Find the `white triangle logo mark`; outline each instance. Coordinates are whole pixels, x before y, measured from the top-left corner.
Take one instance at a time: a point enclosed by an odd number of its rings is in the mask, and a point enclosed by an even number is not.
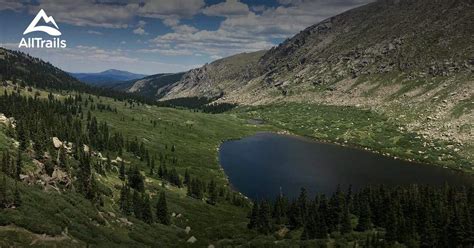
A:
[[[39,31],[44,32],[52,36],[60,36],[61,34],[57,25],[53,17],[51,16],[48,17],[44,10],[42,9],[41,9],[30,24],[26,29],[23,34],[24,35],[32,32]],[[41,19],[43,19],[45,23],[52,23],[56,28],[56,29],[52,27],[46,26],[36,26],[40,20]]]

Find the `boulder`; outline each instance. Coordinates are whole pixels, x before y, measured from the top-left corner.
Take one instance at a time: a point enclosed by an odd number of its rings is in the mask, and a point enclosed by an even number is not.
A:
[[[189,234],[190,230],[191,232],[191,227],[190,226],[186,226],[185,230],[186,234]]]
[[[193,236],[191,236],[187,241],[188,243],[192,243],[191,244],[196,242],[198,240]]]
[[[89,146],[84,144],[83,147],[83,149],[85,153],[89,153],[90,151],[90,150]]]
[[[9,119],[2,113],[0,113],[0,123],[4,123],[5,125],[9,125]]]
[[[54,137],[52,139],[54,147],[57,149],[58,149],[64,144],[58,139],[60,138]]]

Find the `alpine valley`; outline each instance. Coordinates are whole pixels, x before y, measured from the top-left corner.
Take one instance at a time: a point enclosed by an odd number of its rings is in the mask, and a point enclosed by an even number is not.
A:
[[[68,73],[45,61],[22,52],[0,47],[0,247],[370,247],[472,247],[474,239],[474,4],[471,0],[379,0],[335,16],[307,28],[269,50],[236,54],[185,72],[148,75],[112,70],[96,73]],[[351,175],[358,178],[354,188],[334,179],[350,181]],[[295,179],[309,181],[312,188],[302,188]],[[288,187],[297,188],[297,195],[286,194]],[[379,184],[363,183],[372,177]],[[278,194],[265,195],[267,189]]]

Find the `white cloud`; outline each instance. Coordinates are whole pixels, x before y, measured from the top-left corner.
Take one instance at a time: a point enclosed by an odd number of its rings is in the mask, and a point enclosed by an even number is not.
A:
[[[226,56],[238,53],[266,49],[270,48],[273,44],[261,37],[244,37],[235,33],[231,33],[220,29],[216,31],[208,31],[204,30],[192,33],[177,33],[179,32],[165,34],[157,37],[150,42],[156,46],[161,47],[165,46],[178,51],[185,50],[194,51],[194,53],[202,53],[207,54],[210,56]]]
[[[167,0],[146,0],[143,5],[139,8],[138,13],[141,16],[158,18],[162,19],[166,19],[171,17],[180,18],[190,18],[199,12],[201,8],[205,6],[204,0],[175,0],[171,1]]]
[[[212,55],[210,58],[214,60],[217,60],[222,58],[224,58],[218,55]]]
[[[36,14],[41,9],[45,9],[48,15],[52,15],[57,22],[62,22],[78,26],[91,26],[111,28],[127,28],[129,22],[132,18],[139,7],[138,3],[133,3],[124,5],[114,4],[106,4],[99,1],[87,0],[67,1],[69,0],[41,0],[38,5],[29,5],[29,12],[32,14]]]
[[[257,6],[252,6],[250,7],[253,12],[262,12],[266,10],[267,8],[266,6],[262,5],[255,5]]]
[[[23,9],[23,5],[20,1],[16,0],[4,0],[0,1],[0,10],[7,10],[7,9],[11,10],[18,11],[22,9]]]
[[[157,18],[165,20],[188,18],[192,17],[200,11],[205,5],[204,0],[176,0],[172,1],[166,0],[133,0],[129,1],[87,0],[77,0],[73,1],[67,0],[38,0],[38,4],[32,5],[27,5],[31,14],[36,14],[41,8],[46,10],[49,15],[53,15],[56,21],[66,23],[77,26],[90,26],[112,28],[125,28],[130,27],[130,22],[137,16]],[[0,5],[0,9],[11,8],[25,8],[25,5],[11,0],[4,0],[6,4]],[[138,26],[143,28],[144,24],[140,26]]]
[[[100,35],[104,34],[101,32],[92,30],[88,30],[87,33],[89,34]]]
[[[249,14],[249,9],[247,5],[243,3],[242,3],[238,0],[227,0],[224,2],[213,5],[210,6],[202,10],[203,14],[210,16],[221,16],[225,17],[232,16],[238,16],[245,15]]]
[[[134,35],[135,34],[142,35],[147,35],[148,33],[143,29],[145,28],[139,27],[133,30]]]

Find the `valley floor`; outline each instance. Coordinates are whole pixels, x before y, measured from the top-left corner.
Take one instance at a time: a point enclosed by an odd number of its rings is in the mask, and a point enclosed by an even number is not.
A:
[[[401,131],[403,127],[381,115],[355,108],[291,103],[258,107],[241,107],[224,114],[206,114],[189,110],[165,108],[134,103],[133,104],[102,97],[83,95],[94,102],[110,106],[118,112],[93,109],[90,113],[100,121],[106,121],[112,130],[120,131],[126,138],[136,138],[144,143],[151,153],[158,156],[174,156],[177,160],[175,167],[179,175],[184,175],[186,170],[194,177],[207,181],[215,180],[218,186],[229,188],[225,174],[218,164],[218,146],[225,140],[241,138],[262,131],[287,132],[311,137],[320,140],[365,148],[388,155],[472,172],[472,162],[455,152],[456,145],[437,140],[428,140],[415,133]],[[157,193],[163,190],[167,193],[169,211],[174,214],[171,227],[155,223],[149,225],[138,219],[122,214],[118,205],[122,183],[117,172],[109,170],[105,175],[95,174],[105,194],[104,206],[96,207],[76,192],[46,189],[38,185],[18,184],[22,197],[22,207],[5,209],[0,211],[0,246],[22,246],[30,244],[40,246],[62,246],[66,243],[82,246],[89,244],[96,246],[113,246],[206,247],[211,244],[217,247],[244,245],[250,242],[256,246],[268,244],[284,247],[300,242],[298,234],[277,242],[278,237],[260,235],[247,228],[250,205],[248,201],[242,206],[236,206],[222,199],[215,206],[187,196],[185,188],[178,188],[149,173],[150,169],[146,163],[128,152],[121,155],[128,166],[137,165],[145,178],[145,189],[155,206]],[[13,141],[5,135],[4,125],[0,125],[0,148],[15,150]],[[30,91],[22,90],[22,94],[32,96],[36,93],[41,98],[48,98],[47,92],[34,89]],[[53,95],[58,99],[64,99],[71,93],[57,92]],[[36,170],[31,160],[26,162],[28,170]],[[250,119],[263,120],[263,124],[249,123]],[[354,233],[351,239],[365,238],[360,234]],[[195,244],[187,242],[192,237],[196,238]],[[8,86],[7,91],[12,92],[12,88]],[[8,183],[13,184],[13,180],[8,179]]]

